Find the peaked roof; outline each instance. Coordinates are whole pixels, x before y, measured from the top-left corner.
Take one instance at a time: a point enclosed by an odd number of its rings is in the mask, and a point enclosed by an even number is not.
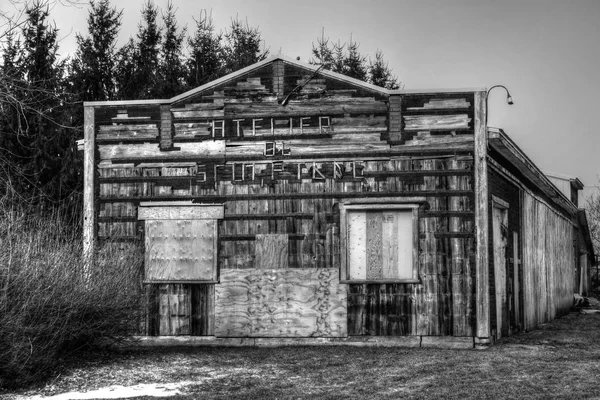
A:
[[[296,67],[306,69],[308,73],[315,72],[320,66],[299,61],[283,55],[279,55],[270,57],[217,79],[168,99],[125,100],[109,101],[96,101],[84,102],[84,106],[113,105],[123,105],[134,104],[139,105],[170,104],[180,102],[192,97],[197,94],[227,82],[236,80],[247,74],[279,60]],[[323,69],[318,72],[318,75],[350,84],[386,96],[395,91],[391,90],[375,85],[338,73],[329,70]]]
[[[197,94],[227,82],[238,79],[244,75],[259,69],[267,65],[279,60],[297,67],[306,69],[311,73],[317,70],[319,66],[302,62],[282,55],[268,57],[268,58],[234,72],[196,88],[183,93],[174,97],[169,100],[170,103],[176,103],[187,99]],[[385,95],[389,95],[391,91],[387,89],[338,73],[323,69],[317,74],[329,78],[334,79]]]

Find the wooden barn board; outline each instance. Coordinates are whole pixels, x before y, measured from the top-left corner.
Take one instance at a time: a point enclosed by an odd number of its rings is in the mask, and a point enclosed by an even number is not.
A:
[[[191,311],[189,286],[180,284],[168,284],[159,286],[159,333],[161,336],[180,335],[190,335],[190,309]]]
[[[116,158],[132,158],[141,157],[150,159],[154,158],[161,159],[165,158],[166,153],[161,151],[158,144],[150,143],[141,143],[139,144],[108,144],[98,145],[98,152],[101,160],[108,160]],[[175,142],[174,146],[178,149],[168,153],[174,158],[178,156],[202,157],[211,156],[223,156],[225,153],[225,141],[205,141],[200,143],[179,143]]]
[[[347,286],[339,283],[339,270],[329,269],[289,269],[267,270],[250,269],[242,270],[221,270],[220,284],[215,286],[215,336],[220,337],[343,337],[347,336],[346,318]]]
[[[255,268],[260,269],[275,269],[288,268],[288,234],[257,234],[255,244]]]

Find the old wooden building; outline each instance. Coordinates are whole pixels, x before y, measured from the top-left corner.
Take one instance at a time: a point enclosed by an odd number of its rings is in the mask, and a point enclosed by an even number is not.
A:
[[[284,57],[274,57],[170,99],[85,103],[85,246],[88,252],[109,240],[132,244],[139,243],[145,248],[144,298],[145,310],[139,329],[147,336],[185,335],[196,341],[229,344],[355,342],[396,343],[415,346],[442,345],[472,347],[519,330],[531,329],[570,310],[578,255],[574,248],[577,207],[552,184],[503,131],[486,129],[486,90],[390,91]]]

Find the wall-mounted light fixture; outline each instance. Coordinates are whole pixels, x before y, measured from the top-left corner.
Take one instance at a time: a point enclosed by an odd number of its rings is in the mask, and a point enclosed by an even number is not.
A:
[[[512,97],[509,92],[507,88],[503,85],[494,85],[487,91],[486,96],[486,114],[489,118],[489,115],[488,100],[490,92],[495,88],[499,87],[503,88],[506,92],[507,96],[507,104],[509,105],[513,105],[514,103]],[[489,120],[490,119],[486,117],[486,126],[487,124],[487,120]]]

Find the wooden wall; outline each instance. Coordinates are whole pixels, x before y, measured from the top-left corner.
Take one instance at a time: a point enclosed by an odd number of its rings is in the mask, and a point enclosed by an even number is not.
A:
[[[508,207],[506,211],[508,216],[506,251],[506,279],[505,286],[507,294],[506,303],[502,306],[506,324],[503,331],[497,325],[495,275],[494,256],[489,258],[490,313],[491,329],[496,331],[500,329],[503,336],[520,329],[522,325],[523,305],[523,284],[521,254],[522,233],[521,226],[522,217],[521,202],[521,189],[506,179],[492,167],[488,171],[489,190],[490,194],[489,203],[490,222],[489,231],[489,254],[494,254],[493,220],[492,215],[495,197],[505,202]]]
[[[555,211],[527,192],[523,192],[523,279],[524,301],[524,317],[525,329],[532,329],[541,324],[549,321],[568,312],[572,304],[573,298],[575,253],[573,225],[570,220]]]
[[[206,204],[224,204],[224,218],[218,222],[218,269],[222,283],[186,283],[149,285],[147,334],[225,335],[230,327],[239,336],[256,334],[224,319],[226,303],[218,299],[240,300],[228,289],[251,277],[292,272],[267,272],[280,269],[301,271],[340,271],[340,239],[339,202],[359,198],[425,197],[426,201],[418,210],[418,272],[420,283],[339,284],[344,290],[347,326],[333,329],[331,335],[435,335],[472,336],[474,323],[474,278],[475,268],[473,184],[473,95],[440,95],[412,96],[407,104],[401,103],[397,116],[389,116],[387,95],[329,78],[316,77],[283,107],[280,98],[308,77],[311,71],[279,61],[173,104],[121,106],[117,104],[95,107],[95,125],[97,160],[97,237],[124,240],[143,240],[145,222],[138,220],[137,208],[140,202],[190,201]],[[396,117],[404,118],[396,126],[409,133],[401,141],[391,136],[388,128]],[[410,120],[409,130],[403,114],[423,117]],[[440,107],[443,119],[429,118]],[[301,335],[315,335],[315,330],[309,327]],[[263,299],[273,299],[268,293],[262,293]],[[293,307],[305,307],[294,300]]]

